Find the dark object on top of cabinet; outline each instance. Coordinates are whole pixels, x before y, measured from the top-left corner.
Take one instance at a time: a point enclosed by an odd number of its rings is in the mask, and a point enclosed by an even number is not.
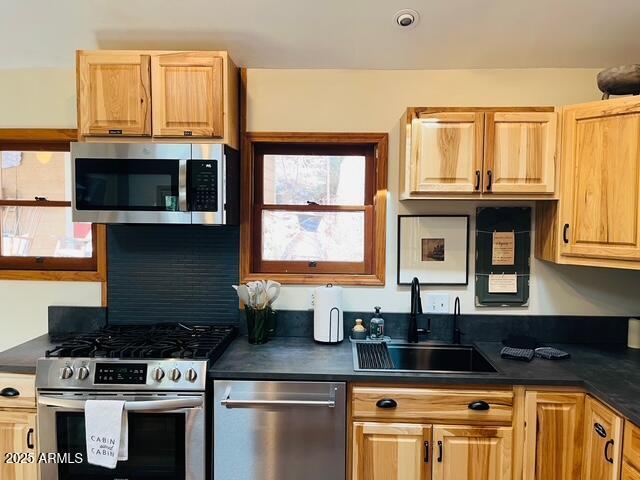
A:
[[[634,64],[608,68],[602,71],[597,75],[598,88],[603,92],[603,99],[608,99],[610,95],[627,95],[631,94],[636,95],[640,94],[640,64]]]

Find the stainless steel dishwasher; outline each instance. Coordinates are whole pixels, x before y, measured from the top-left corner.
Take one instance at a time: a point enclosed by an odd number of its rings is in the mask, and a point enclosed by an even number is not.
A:
[[[346,388],[344,383],[315,382],[228,381],[216,380],[214,384],[214,429],[214,480],[342,480],[346,479]]]

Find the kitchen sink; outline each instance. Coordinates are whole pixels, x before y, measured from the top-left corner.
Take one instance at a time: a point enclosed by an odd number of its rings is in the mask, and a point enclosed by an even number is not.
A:
[[[386,342],[358,342],[353,344],[354,369],[358,371],[428,372],[439,373],[498,373],[493,366],[474,346],[466,345],[441,345]]]

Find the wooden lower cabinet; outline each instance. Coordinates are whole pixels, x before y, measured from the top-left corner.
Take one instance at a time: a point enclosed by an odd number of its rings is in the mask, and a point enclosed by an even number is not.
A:
[[[583,429],[585,395],[581,393],[564,393],[528,391],[525,397],[525,434],[524,457],[524,480],[579,480],[581,476]]]
[[[512,432],[512,427],[437,426],[433,427],[433,480],[511,480]]]
[[[622,449],[623,419],[602,404],[591,397],[586,397],[585,404],[584,443],[582,474],[582,479],[618,480],[620,474]]]
[[[36,462],[35,438],[36,432],[36,413],[29,411],[6,411],[0,410],[0,479],[5,480],[36,480],[38,477],[38,466]],[[7,463],[6,453],[27,454],[32,454],[34,458],[33,462],[17,463]]]
[[[431,479],[431,455],[430,448],[432,427],[424,425],[401,423],[354,422],[353,427],[353,455],[352,480],[426,480]]]
[[[637,470],[631,465],[625,461],[624,461],[622,465],[622,469],[621,480],[640,480],[640,471]]]

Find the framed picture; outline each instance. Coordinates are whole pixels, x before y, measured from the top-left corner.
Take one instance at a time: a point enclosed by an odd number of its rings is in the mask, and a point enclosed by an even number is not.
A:
[[[398,215],[398,251],[397,284],[402,285],[410,285],[413,278],[417,277],[422,285],[467,285],[469,261],[468,255],[469,233],[469,215]]]

